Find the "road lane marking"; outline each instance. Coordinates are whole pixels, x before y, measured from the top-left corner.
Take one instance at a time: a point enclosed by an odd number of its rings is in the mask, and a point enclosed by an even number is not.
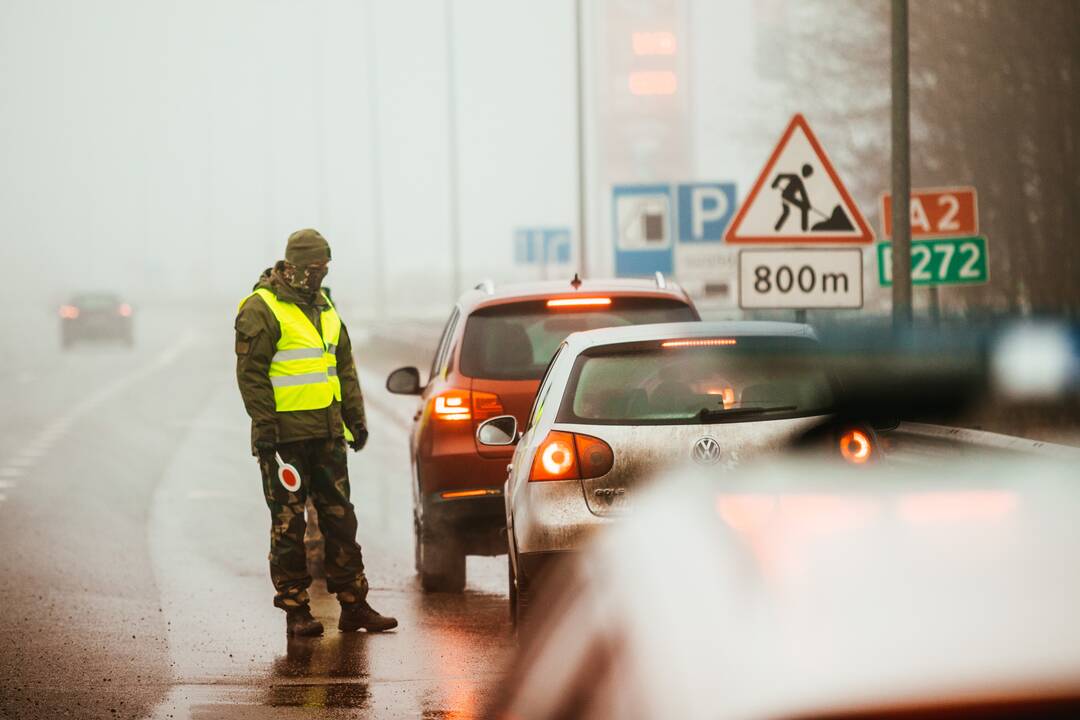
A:
[[[154,359],[140,368],[106,385],[80,401],[66,413],[50,422],[45,428],[31,443],[29,448],[39,448],[45,450],[54,442],[67,433],[75,422],[104,402],[134,384],[162,370],[175,361],[184,350],[196,341],[197,333],[192,329],[188,329],[177,341],[157,355]],[[33,464],[34,452],[24,452],[22,458],[17,457],[9,463],[16,466],[25,466]]]

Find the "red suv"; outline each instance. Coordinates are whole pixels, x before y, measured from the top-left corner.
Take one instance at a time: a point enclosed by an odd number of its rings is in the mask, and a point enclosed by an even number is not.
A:
[[[580,280],[510,285],[498,288],[487,282],[462,295],[445,326],[425,386],[421,386],[419,370],[411,366],[393,371],[386,382],[390,393],[421,395],[410,439],[417,571],[425,591],[461,592],[465,584],[465,556],[507,553],[503,488],[513,448],[480,447],[475,437],[477,424],[491,417],[512,413],[523,428],[539,382],[560,342],[570,333],[610,326],[700,320],[692,301],[679,286],[667,283],[659,273],[655,280]]]

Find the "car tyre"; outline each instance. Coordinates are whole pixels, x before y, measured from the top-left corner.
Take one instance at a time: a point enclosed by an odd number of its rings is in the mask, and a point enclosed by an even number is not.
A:
[[[419,571],[422,589],[426,592],[460,593],[464,591],[466,576],[466,556],[459,543],[451,537],[430,537],[421,526],[419,548]]]

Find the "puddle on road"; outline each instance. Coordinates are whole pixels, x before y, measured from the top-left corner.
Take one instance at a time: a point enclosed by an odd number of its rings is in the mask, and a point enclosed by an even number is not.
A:
[[[362,708],[372,696],[368,684],[363,682],[355,683],[325,683],[272,685],[266,689],[266,696],[262,704],[271,707],[343,708]]]

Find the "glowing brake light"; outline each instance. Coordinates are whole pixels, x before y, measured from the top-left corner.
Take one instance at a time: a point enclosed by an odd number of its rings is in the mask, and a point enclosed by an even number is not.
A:
[[[591,298],[566,298],[552,299],[547,301],[547,307],[552,308],[570,307],[611,306],[611,298],[599,297],[593,297]]]
[[[126,303],[119,305],[117,312],[120,316],[125,317],[130,317],[132,314],[132,309],[130,305]]]
[[[454,499],[470,497],[495,496],[501,495],[501,491],[497,489],[475,489],[473,490],[449,491],[440,493],[441,498],[446,499]]]
[[[469,404],[469,391],[457,390],[450,390],[435,397],[432,406],[433,416],[437,419],[447,421],[455,421],[470,420],[472,416]]]
[[[671,340],[662,342],[661,346],[665,348],[692,347],[719,346],[736,346],[737,340],[733,338],[708,338],[710,339],[680,340]]]
[[[860,429],[850,429],[841,436],[839,442],[839,447],[841,455],[844,459],[853,464],[864,464],[871,458],[873,450],[872,443],[868,434]]]
[[[59,312],[60,317],[66,319],[74,319],[79,317],[80,312],[78,307],[71,305],[64,305],[60,307]]]
[[[570,480],[598,477],[610,471],[614,461],[613,453],[609,445],[601,439],[590,436],[559,431],[550,431],[535,455],[529,479],[531,481]]]
[[[459,421],[474,420],[480,422],[489,418],[504,414],[504,409],[500,399],[496,394],[478,391],[474,392],[461,389],[450,389],[432,398],[432,416],[439,420],[450,421]]]

